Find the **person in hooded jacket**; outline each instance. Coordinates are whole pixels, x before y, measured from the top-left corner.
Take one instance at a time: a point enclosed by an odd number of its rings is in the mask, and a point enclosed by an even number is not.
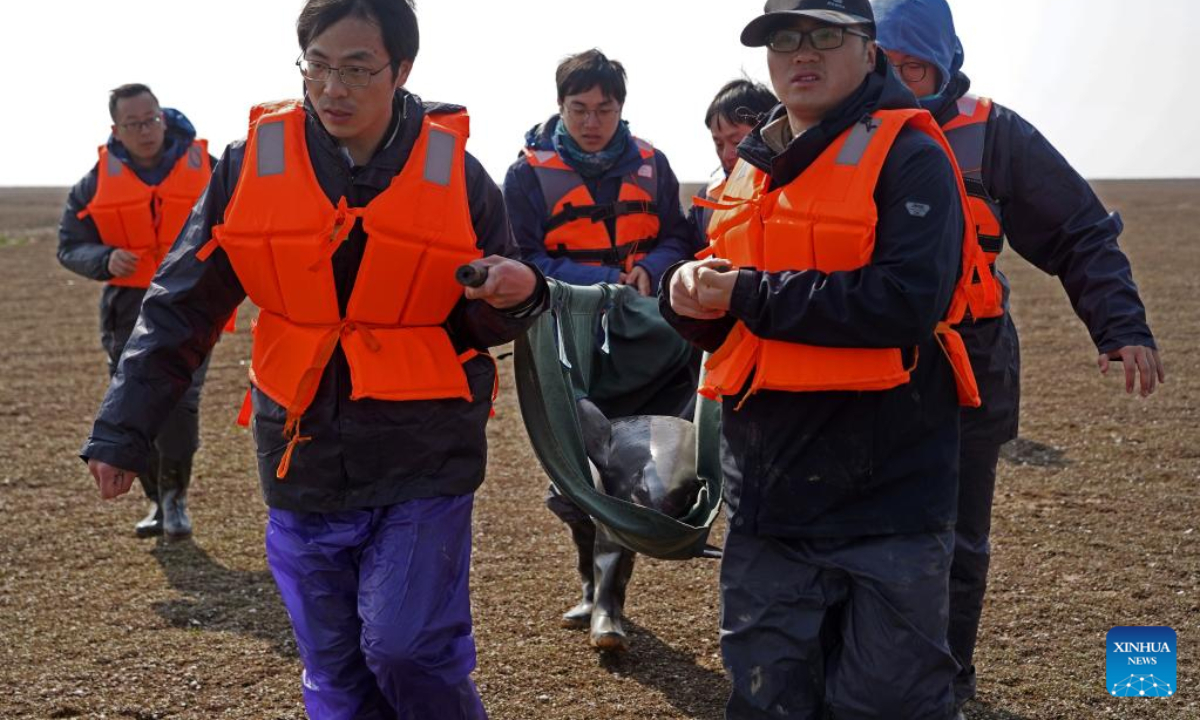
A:
[[[514,234],[524,259],[537,265],[547,277],[573,285],[616,283],[631,286],[645,301],[625,301],[642,306],[638,314],[647,320],[628,333],[615,321],[608,325],[609,352],[599,354],[590,398],[608,419],[633,415],[668,415],[691,417],[699,358],[660,317],[651,293],[666,268],[692,255],[696,249],[693,234],[681,211],[678,182],[663,152],[632,134],[621,114],[626,97],[625,69],[595,48],[563,59],[555,72],[559,112],[527,133],[523,152],[507,172],[503,190]],[[576,547],[582,598],[561,617],[562,628],[588,630],[591,644],[601,650],[626,650],[629,642],[622,621],[626,589],[632,576],[635,554],[599,533],[592,519],[551,485],[546,496],[547,507],[567,524]]]
[[[372,717],[476,720],[487,716],[470,676],[476,659],[470,611],[469,576],[473,496],[486,474],[486,426],[498,373],[486,348],[512,341],[543,311],[549,291],[537,268],[516,260],[500,191],[465,147],[468,115],[461,106],[423,102],[404,88],[420,43],[412,3],[392,0],[307,0],[296,23],[305,100],[259,105],[252,111],[248,138],[226,148],[205,193],[144,301],[142,314],[82,451],[104,498],[118,497],[146,464],[152,432],[186,390],[188,378],[212,347],[224,322],[247,295],[259,307],[251,366],[253,428],[261,487],[268,509],[266,557],[290,618],[303,667],[302,688],[308,714],[324,720]],[[484,284],[464,289],[455,282],[455,269],[466,262],[487,270]]]
[[[705,115],[705,126],[709,130],[720,165],[711,175],[704,191],[704,197],[710,201],[716,201],[723,191],[725,183],[737,160],[737,147],[759,122],[778,104],[778,100],[770,90],[760,83],[746,78],[738,78],[727,83],[719,90],[710,103]],[[707,227],[712,215],[712,209],[693,204],[688,213],[688,218],[696,236],[698,249],[707,246]]]
[[[1035,127],[1006,106],[969,94],[970,80],[962,71],[964,56],[946,0],[874,0],[879,44],[899,75],[946,132],[965,177],[980,241],[1004,293],[991,307],[960,326],[982,396],[982,407],[963,411],[958,515],[950,580],[950,647],[961,667],[954,689],[960,705],[976,695],[976,673],[973,661],[991,554],[989,537],[997,466],[1001,445],[1017,436],[1020,389],[1019,345],[1015,326],[1008,312],[1009,283],[994,263],[1006,241],[1018,255],[1059,279],[1077,315],[1083,320],[1099,353],[1098,366],[1103,374],[1114,359],[1123,362],[1126,391],[1149,396],[1166,376],[1129,263],[1117,242],[1124,225],[1118,214],[1108,212],[1087,183]]]
[[[965,210],[967,198],[943,136],[875,49],[872,9],[866,0],[771,0],[740,36],[745,46],[766,46],[771,82],[781,103],[745,140],[709,227],[713,256],[669,269],[659,294],[663,315],[683,335],[712,354],[701,392],[722,400],[722,462],[729,525],[721,568],[721,650],[732,684],[727,718],[951,718],[956,714],[951,687],[956,668],[946,641],[948,579],[956,504],[959,403],[976,401],[964,353],[948,323],[964,311],[963,266],[978,253]]]
[[[108,370],[111,378],[135,325],[144,295],[160,262],[179,233],[190,210],[205,188],[216,160],[208,154],[206,141],[197,138],[193,124],[178,110],[162,107],[148,86],[136,83],[119,86],[110,92],[109,109],[113,122],[109,139],[99,152],[101,160],[70,190],[59,228],[58,262],[81,277],[106,283],[100,302],[101,343],[109,358]],[[199,405],[208,359],[195,370],[190,387],[155,437],[155,450],[139,480],[151,506],[145,518],[134,525],[137,537],[162,536],[172,541],[190,536],[193,528],[186,505],[194,455],[199,446]]]

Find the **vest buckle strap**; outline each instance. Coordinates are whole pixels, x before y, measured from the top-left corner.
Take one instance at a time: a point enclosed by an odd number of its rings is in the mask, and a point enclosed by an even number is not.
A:
[[[658,211],[657,203],[653,201],[637,200],[630,200],[603,204],[576,206],[569,203],[559,212],[548,218],[544,224],[544,230],[548,233],[571,222],[579,220],[587,220],[596,223],[628,215],[639,214],[645,214],[656,215]]]
[[[223,225],[213,225],[210,239],[203,244],[196,252],[196,258],[202,262],[206,261],[211,255],[221,244],[224,238],[224,230]]]
[[[999,255],[1003,249],[1003,237],[997,237],[978,234],[978,243],[981,250],[988,255]]]
[[[659,245],[659,238],[649,238],[620,246],[601,249],[573,249],[561,244],[555,249],[547,250],[547,255],[552,258],[567,258],[577,262],[590,263],[599,263],[605,265],[620,265],[631,255],[649,253]]]

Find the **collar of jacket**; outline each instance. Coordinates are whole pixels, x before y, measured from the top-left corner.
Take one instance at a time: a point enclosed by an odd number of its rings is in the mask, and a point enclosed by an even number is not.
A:
[[[555,114],[543,123],[536,125],[525,134],[525,145],[536,150],[556,151],[553,140],[554,133],[561,119],[559,114]],[[636,172],[643,162],[637,142],[630,141],[627,145],[624,155],[604,174],[596,178],[592,178],[589,182],[597,181],[615,177],[622,177]],[[564,162],[569,162],[568,158],[564,158]]]
[[[933,115],[939,125],[943,126],[958,116],[957,101],[969,92],[971,85],[970,78],[959,70],[941,94],[920,101],[921,105]]]
[[[419,135],[426,114],[451,112],[461,109],[457,106],[435,103],[423,103],[419,97],[400,89],[393,98],[393,118],[385,134],[385,140],[366,165],[353,168],[353,184],[366,185],[378,191],[385,190],[406,163]],[[342,148],[335,138],[325,129],[307,97],[304,102],[307,113],[307,136],[310,146],[310,152],[314,157],[346,169],[347,175],[351,172]]]
[[[775,154],[763,139],[761,132],[769,123],[787,113],[782,103],[773,109],[765,122],[761,123],[739,146],[739,156],[771,176],[771,189],[789,184],[813,163],[837,137],[862,118],[878,110],[914,108],[918,107],[915,97],[895,74],[891,73],[884,54],[879,50],[875,68],[853,94],[819,123],[794,139],[782,153]]]
[[[153,186],[162,183],[170,173],[176,163],[187,151],[195,139],[196,131],[189,119],[181,112],[172,108],[164,108],[165,133],[162,159],[154,168],[144,169],[136,166],[124,145],[114,135],[110,135],[106,143],[106,148],[140,178],[145,183]]]

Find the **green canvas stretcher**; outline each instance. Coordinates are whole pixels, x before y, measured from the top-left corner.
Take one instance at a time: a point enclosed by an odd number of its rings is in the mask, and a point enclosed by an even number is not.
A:
[[[599,337],[603,343],[602,323],[607,311],[629,301],[635,290],[626,286],[608,285],[576,286],[550,281],[551,306],[515,345],[515,370],[518,396],[526,428],[539,461],[559,491],[614,534],[619,542],[636,552],[662,559],[686,559],[714,554],[706,542],[721,502],[721,473],[719,453],[720,409],[716,403],[698,397],[694,421],[697,427],[696,468],[700,486],[693,508],[680,518],[610,496],[595,487],[577,414],[576,399],[588,396]]]

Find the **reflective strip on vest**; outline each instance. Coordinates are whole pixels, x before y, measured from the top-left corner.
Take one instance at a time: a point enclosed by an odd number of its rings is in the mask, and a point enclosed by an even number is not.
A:
[[[256,140],[257,170],[257,175],[263,177],[283,174],[285,170],[285,127],[283,119],[262,124],[258,127]]]
[[[580,176],[572,171],[540,166],[534,168],[534,172],[542,193],[546,208],[547,215],[552,215],[559,200],[576,188],[584,184]]]
[[[964,95],[958,99],[957,103],[959,114],[968,117],[973,116],[977,110],[979,101],[976,96],[968,95]]]
[[[189,169],[198,170],[202,168],[202,150],[198,145],[193,145],[189,147],[187,155]]]
[[[431,128],[429,132],[428,143],[424,168],[424,179],[428,182],[445,187],[450,185],[454,154],[456,147],[456,138],[449,133]]]
[[[982,163],[985,145],[987,122],[978,122],[956,128],[945,132],[946,136],[955,154],[956,159],[964,176],[982,178]]]
[[[115,153],[109,152],[107,156],[107,172],[109,176],[117,176],[121,175],[123,167],[121,160],[117,157]]]
[[[874,132],[880,125],[878,120],[869,117],[854,125],[853,130],[843,146],[836,160],[836,165],[849,166],[857,166],[862,159],[871,140]]]
[[[653,156],[643,159],[643,163],[632,176],[635,183],[653,199],[656,199],[658,182],[655,173],[655,164]]]

